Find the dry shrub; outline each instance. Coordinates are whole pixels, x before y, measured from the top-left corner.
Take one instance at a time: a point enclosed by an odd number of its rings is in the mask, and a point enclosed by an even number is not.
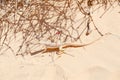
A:
[[[39,44],[39,41],[47,41],[55,43],[58,43],[58,41],[65,42],[73,42],[78,41],[80,40],[82,35],[84,35],[88,36],[90,33],[91,24],[95,26],[94,27],[97,31],[100,36],[104,36],[103,35],[99,30],[95,24],[91,14],[95,12],[93,11],[100,10],[98,9],[103,8],[105,12],[115,3],[118,3],[119,5],[120,0],[0,0],[0,45],[1,45],[0,49],[0,53],[3,54],[5,50],[10,50],[15,53],[13,54],[24,53],[22,54],[29,53],[35,49],[39,49],[39,46],[42,44]],[[79,22],[76,22],[75,20],[77,15],[79,15],[82,17],[78,18]],[[14,49],[13,45],[14,46],[17,46],[17,49]],[[78,24],[77,26],[73,25],[77,23]],[[13,44],[13,43],[17,43],[14,45]],[[20,41],[19,42],[19,43],[16,42]],[[7,46],[7,48],[4,47]]]

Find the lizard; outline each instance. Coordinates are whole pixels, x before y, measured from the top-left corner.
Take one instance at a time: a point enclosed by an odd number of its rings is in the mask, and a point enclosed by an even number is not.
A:
[[[30,53],[32,56],[40,53],[45,54],[43,53],[54,52],[58,52],[55,54],[59,55],[64,54],[64,49],[69,48],[75,48],[84,47],[92,44],[101,39],[101,37],[99,37],[99,38],[91,42],[84,44],[80,44],[68,43],[60,44],[62,45],[49,46],[48,45],[43,49]],[[102,37],[103,37],[103,36],[102,35]]]

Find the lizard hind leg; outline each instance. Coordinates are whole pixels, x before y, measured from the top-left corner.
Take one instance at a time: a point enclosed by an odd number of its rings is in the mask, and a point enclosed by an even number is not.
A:
[[[63,54],[64,54],[74,57],[74,55],[66,53],[67,52],[63,52]]]
[[[64,48],[62,47],[64,46],[60,46],[59,48],[59,52],[60,56],[62,54],[64,54],[74,57],[73,55],[66,53]]]
[[[57,56],[58,54],[60,58],[62,54],[64,54],[74,57],[74,55],[66,53],[63,49],[62,51],[57,52]]]
[[[54,60],[59,60],[57,59],[61,58],[62,54],[64,54],[74,57],[74,56],[63,51],[60,51],[55,53],[59,56]]]

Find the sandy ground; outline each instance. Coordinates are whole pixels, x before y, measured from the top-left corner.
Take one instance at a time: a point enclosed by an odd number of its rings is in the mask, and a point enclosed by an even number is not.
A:
[[[60,58],[54,61],[47,55],[43,57],[39,56],[40,55],[34,56],[25,56],[25,58],[23,58],[20,56],[15,57],[8,52],[8,54],[1,56],[0,57],[0,80],[120,80],[120,25],[120,13],[118,13],[120,10],[120,8],[115,8],[117,9],[111,9],[109,12],[111,13],[106,13],[102,18],[98,18],[97,15],[94,15],[94,18],[96,22],[98,27],[103,33],[108,32],[110,32],[114,34],[112,35],[106,36],[102,38],[102,39],[91,45],[87,46],[83,48],[71,49],[67,49],[66,52],[71,54],[75,56],[73,57],[63,54]],[[93,35],[95,34],[94,32],[90,35],[94,34]]]

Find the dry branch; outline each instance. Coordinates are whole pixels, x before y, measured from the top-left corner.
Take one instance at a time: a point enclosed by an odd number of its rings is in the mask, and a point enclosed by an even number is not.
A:
[[[32,47],[37,46],[33,43],[37,42],[39,43],[35,43],[39,45],[40,40],[41,41],[49,41],[53,43],[58,43],[59,41],[63,43],[66,42],[73,42],[80,41],[82,35],[90,35],[91,28],[90,24],[92,24],[100,36],[104,36],[103,35],[99,30],[95,24],[96,24],[93,19],[91,13],[92,15],[95,11],[101,9],[99,8],[103,8],[105,11],[102,16],[112,7],[114,3],[118,3],[119,6],[120,1],[118,0],[0,0],[0,45],[4,46],[5,45],[7,44],[9,46],[11,45],[9,43],[16,40],[19,36],[17,36],[15,35],[21,34],[21,38],[22,42],[20,42],[19,49],[18,48],[16,54],[21,53],[22,50],[24,54],[27,52],[31,52],[31,50],[35,48]],[[79,22],[75,21],[77,15],[80,15]],[[78,26],[73,25],[76,24],[79,23]],[[59,50],[57,46],[56,50]],[[13,40],[11,42],[11,37]],[[11,35],[11,36],[8,35],[12,34]],[[13,48],[8,48],[11,49]]]

